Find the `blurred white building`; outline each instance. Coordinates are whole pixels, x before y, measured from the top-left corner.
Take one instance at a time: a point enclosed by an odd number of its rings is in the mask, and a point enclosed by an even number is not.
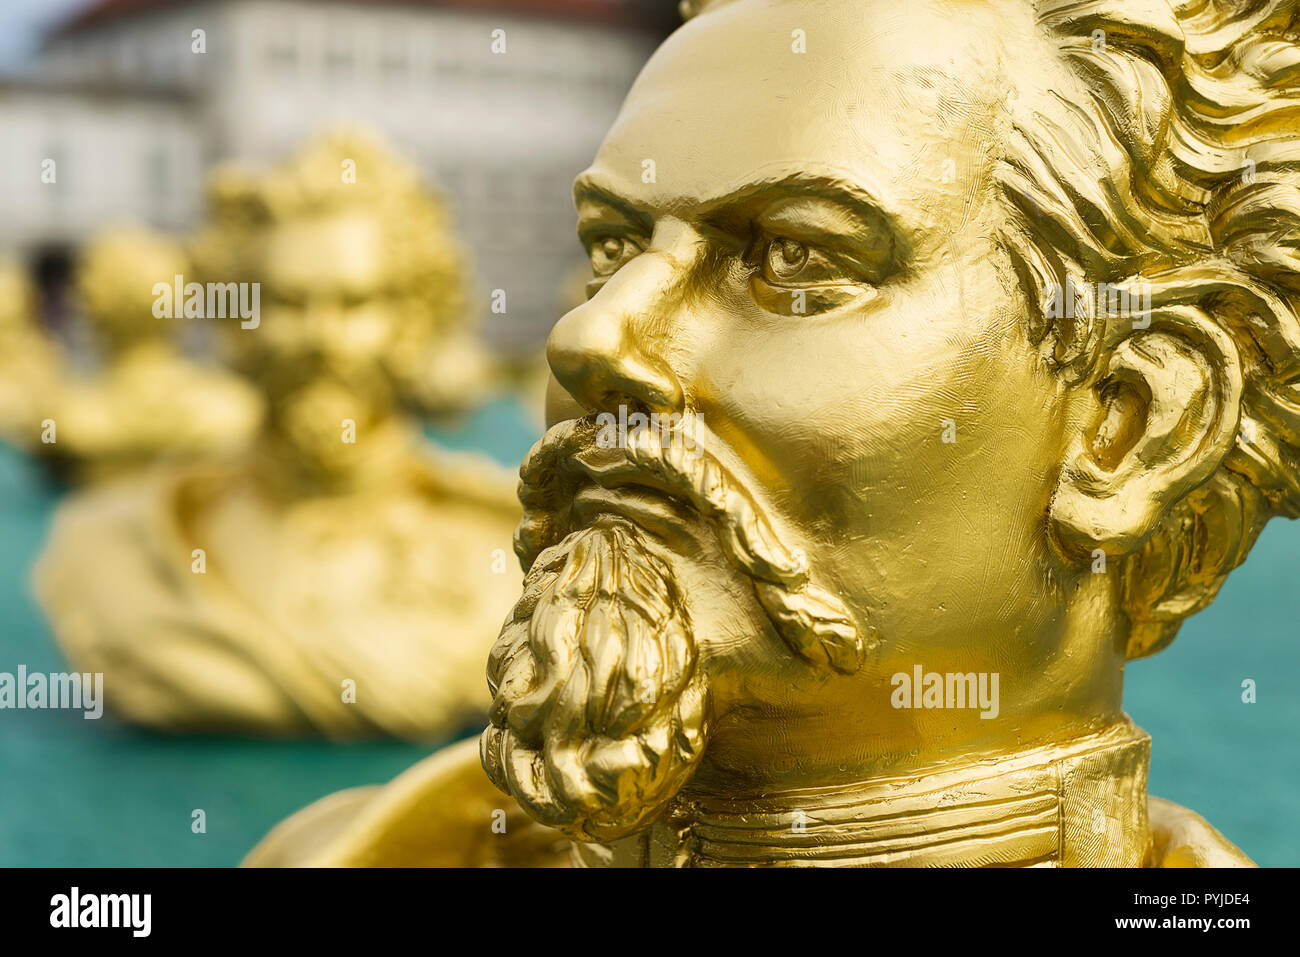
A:
[[[507,290],[507,315],[487,317],[487,335],[505,349],[536,346],[559,313],[564,278],[581,258],[573,230],[572,179],[589,162],[637,72],[672,21],[669,0],[99,0],[50,34],[34,75],[0,83],[0,245],[43,260],[51,269],[95,228],[127,217],[170,230],[185,230],[198,222],[203,174],[212,163],[225,159],[269,160],[281,156],[326,126],[357,120],[383,132],[452,198],[459,227],[475,254],[481,300],[493,289]]]
[[[167,229],[182,229],[194,223],[200,204],[202,157],[200,124],[187,95],[164,88],[66,78],[0,81],[0,246],[19,251],[74,246],[93,229],[128,216]]]

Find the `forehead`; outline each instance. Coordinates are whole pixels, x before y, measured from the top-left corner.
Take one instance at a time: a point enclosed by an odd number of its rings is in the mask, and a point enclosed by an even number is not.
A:
[[[592,179],[646,206],[684,204],[711,199],[754,183],[800,171],[845,180],[878,198],[887,209],[905,209],[936,181],[946,161],[985,151],[996,129],[1007,86],[1001,75],[1008,45],[1031,38],[1026,23],[993,15],[998,4],[940,3],[929,0],[739,0],[686,24],[657,52],[639,78],[589,173]],[[646,182],[647,161],[654,161],[654,183]],[[807,52],[794,52],[801,38]]]
[[[380,291],[387,277],[380,225],[375,218],[361,213],[338,214],[286,220],[273,228],[267,238],[264,265],[266,280],[272,291],[303,293],[338,292],[359,295]]]

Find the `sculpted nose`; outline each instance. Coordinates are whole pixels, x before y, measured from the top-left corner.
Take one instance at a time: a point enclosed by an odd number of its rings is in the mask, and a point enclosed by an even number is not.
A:
[[[685,391],[665,356],[666,334],[680,303],[681,267],[672,256],[648,251],[623,267],[593,299],[563,317],[553,329],[547,343],[547,359],[559,384],[588,411],[616,411],[619,404],[639,406],[650,412],[682,412]]]

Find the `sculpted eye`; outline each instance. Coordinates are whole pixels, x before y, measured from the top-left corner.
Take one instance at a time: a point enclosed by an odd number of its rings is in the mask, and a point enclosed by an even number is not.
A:
[[[590,254],[593,271],[597,277],[608,277],[641,252],[641,247],[629,237],[614,235],[597,236],[591,243]]]
[[[844,263],[842,256],[821,247],[797,240],[769,234],[761,237],[746,259],[752,268],[750,288],[755,301],[765,309],[781,315],[798,316],[815,315],[847,304],[865,302],[876,295],[875,287],[863,277],[861,270]]]
[[[818,248],[799,241],[777,236],[767,241],[761,255],[762,278],[767,282],[778,286],[821,285],[855,282],[857,278],[828,254]]]
[[[765,267],[772,280],[778,282],[789,282],[797,280],[809,262],[809,249],[804,245],[793,240],[776,239],[769,244],[765,258]]]

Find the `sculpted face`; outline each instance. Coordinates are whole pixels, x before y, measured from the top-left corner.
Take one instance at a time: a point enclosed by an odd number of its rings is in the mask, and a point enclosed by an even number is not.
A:
[[[382,258],[381,224],[376,218],[356,212],[294,218],[272,226],[264,237],[262,301],[264,320],[258,329],[231,333],[243,353],[242,363],[267,391],[271,422],[306,458],[319,458],[318,466],[329,470],[331,458],[347,457],[353,447],[339,442],[339,422],[350,418],[363,430],[391,414],[391,390],[384,364],[403,314],[391,295],[392,273]]]
[[[391,276],[381,256],[380,223],[362,214],[337,214],[289,220],[271,229],[265,245],[265,300],[269,320],[266,332],[255,340],[259,348],[274,356],[277,363],[318,374],[329,372],[345,377],[381,364],[396,321],[388,297]]]
[[[1049,541],[1047,514],[1072,442],[1094,425],[1095,404],[1052,372],[1028,337],[1030,303],[996,234],[1007,213],[990,183],[1006,143],[1008,90],[1050,86],[1052,54],[1024,10],[965,8],[957,30],[947,3],[875,4],[838,0],[812,5],[741,0],[686,24],[647,65],[598,156],[576,185],[580,235],[593,260],[591,299],[558,322],[549,340],[549,422],[562,424],[525,463],[520,555],[534,566],[527,590],[488,667],[497,703],[482,747],[487,772],[539,818],[587,839],[624,835],[688,780],[738,789],[862,779],[1089,732],[1119,717],[1124,646],[1113,625],[1113,585],[1062,558]],[[689,676],[640,661],[628,622],[645,618],[644,603],[600,571],[618,554],[680,602],[681,657],[697,659]],[[598,451],[582,425],[618,409],[687,416],[705,465],[683,478],[679,453]],[[893,707],[894,675],[924,672],[998,674],[1000,697],[987,708],[923,710]],[[804,26],[816,52],[792,53],[792,29]],[[777,542],[772,562],[734,541]]]
[[[156,281],[170,282],[173,276],[187,272],[187,260],[181,247],[175,240],[130,226],[107,230],[88,245],[78,265],[76,281],[78,298],[109,356],[119,355],[137,345],[156,343],[166,339],[175,331],[173,322],[155,317]]]

